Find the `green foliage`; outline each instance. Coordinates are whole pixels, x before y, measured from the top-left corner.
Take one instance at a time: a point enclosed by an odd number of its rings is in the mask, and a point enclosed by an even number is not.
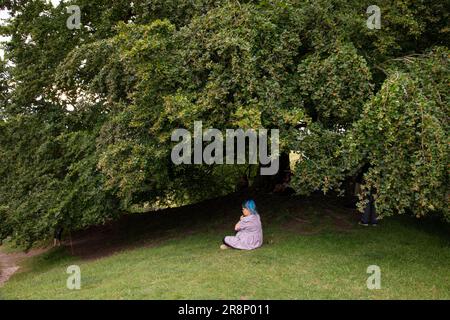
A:
[[[380,215],[390,215],[397,213],[411,212],[420,217],[432,212],[439,213],[448,221],[449,215],[447,202],[449,153],[448,144],[448,131],[449,97],[448,93],[449,61],[447,49],[439,48],[426,55],[401,59],[406,64],[393,63],[390,68],[390,73],[379,92],[366,103],[359,119],[347,130],[330,131],[314,124],[301,134],[294,146],[300,151],[302,156],[297,164],[294,184],[301,193],[307,193],[320,189],[324,191],[333,190],[340,191],[344,180],[358,172],[362,164],[368,162],[373,166],[365,176],[365,182],[359,204],[360,210],[365,204],[367,195],[370,189],[375,190],[377,209]]]
[[[265,125],[270,126],[291,126],[296,123],[303,113],[295,111],[287,101],[295,86],[290,84],[293,57],[299,44],[297,32],[290,35],[291,39],[280,33],[283,25],[297,28],[291,16],[264,13],[249,5],[228,4],[223,7],[211,10],[206,15],[194,18],[191,24],[178,30],[167,20],[157,20],[147,26],[121,25],[116,39],[122,60],[134,67],[135,86],[129,91],[130,104],[119,107],[119,111],[103,128],[100,141],[108,141],[99,166],[108,177],[108,186],[119,190],[126,207],[134,202],[142,200],[180,202],[197,200],[233,190],[237,179],[245,168],[234,167],[230,168],[203,166],[173,166],[170,160],[170,154],[173,144],[170,140],[171,132],[178,127],[192,129],[194,121],[201,119],[205,128],[210,127],[225,129],[243,126],[259,127],[263,125],[263,113],[271,115],[278,109],[276,117],[265,117]],[[281,55],[292,61],[290,65],[275,63],[271,60]],[[265,24],[263,28],[257,29],[260,24]]]
[[[46,238],[53,233],[56,228],[77,229],[104,222],[118,214],[115,196],[103,189],[104,179],[96,167],[98,158],[92,139],[95,135],[95,128],[85,128],[84,130],[68,131],[63,124],[59,126],[43,123],[31,116],[16,116],[1,125],[1,149],[2,164],[0,174],[2,181],[0,188],[0,200],[3,205],[1,210],[2,228],[2,236],[13,235],[17,242],[27,245]],[[82,125],[80,122],[73,125]],[[80,120],[70,119],[75,122]]]
[[[450,97],[448,92],[449,66],[449,51],[445,49],[438,49],[428,55],[414,58],[404,58],[406,66],[403,71],[394,71],[388,78],[379,92],[365,107],[361,119],[356,123],[346,139],[347,153],[352,157],[348,164],[354,163],[355,159],[364,154],[374,166],[366,176],[365,191],[372,188],[377,190],[377,207],[380,212],[387,215],[409,211],[419,217],[431,212],[441,211],[446,219],[450,220],[447,198],[448,186],[448,166],[450,159],[448,140],[449,124],[448,120]]]
[[[136,16],[135,22],[138,24],[148,24],[156,20],[160,20],[169,19],[175,26],[183,26],[189,23],[194,16],[205,14],[210,10],[221,5],[224,1],[216,0],[192,0],[188,1],[184,0],[139,0],[134,3],[133,10]],[[250,0],[244,0],[240,3],[253,2]]]
[[[346,177],[342,169],[343,163],[342,158],[338,156],[341,146],[342,133],[324,128],[320,123],[313,123],[306,129],[301,131],[297,136],[297,140],[293,143],[292,148],[298,152],[300,157],[295,166],[295,174],[292,183],[293,187],[301,194],[307,195],[316,190],[320,190],[326,193],[329,189],[339,190],[342,180]]]
[[[336,43],[331,52],[325,59],[322,52],[315,53],[312,57],[305,58],[298,67],[299,79],[299,89],[306,108],[315,121],[319,122],[329,128],[346,127],[359,117],[363,104],[370,97],[372,85],[371,80],[371,74],[364,58],[359,55],[354,47],[350,44],[344,44]]]

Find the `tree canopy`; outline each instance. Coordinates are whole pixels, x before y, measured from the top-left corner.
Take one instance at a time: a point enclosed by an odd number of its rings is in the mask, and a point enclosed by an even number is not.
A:
[[[293,187],[300,193],[342,191],[343,182],[357,172],[366,161],[371,164],[363,190],[376,190],[376,206],[381,215],[409,212],[419,217],[435,213],[450,221],[448,208],[449,56],[448,6],[441,1],[375,1],[381,10],[381,29],[368,29],[367,3],[359,0],[308,1],[304,0],[219,1],[211,0],[65,1],[55,7],[41,0],[3,1],[0,9],[8,9],[13,17],[0,30],[0,35],[10,36],[12,40],[4,44],[6,60],[0,63],[0,240],[10,236],[28,245],[52,234],[55,228],[79,229],[114,218],[138,204],[162,205],[187,203],[230,192],[246,167],[238,165],[174,165],[171,161],[171,132],[177,128],[192,128],[194,121],[202,120],[206,128],[278,128],[282,152],[296,152],[301,156],[295,167]],[[67,5],[79,5],[81,14],[81,29],[66,28]]]

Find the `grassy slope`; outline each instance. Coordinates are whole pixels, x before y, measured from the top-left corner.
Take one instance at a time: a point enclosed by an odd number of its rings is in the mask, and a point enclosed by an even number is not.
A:
[[[384,219],[378,228],[355,227],[356,213],[339,205],[327,203],[324,199],[295,200],[273,197],[258,199],[264,224],[265,246],[252,252],[230,250],[220,251],[218,247],[223,236],[227,234],[239,215],[239,199],[224,199],[182,209],[183,211],[170,210],[151,217],[152,221],[122,222],[116,232],[125,238],[103,242],[106,247],[109,243],[129,241],[130,246],[117,253],[95,259],[70,256],[65,249],[57,249],[31,259],[24,265],[23,271],[15,275],[0,291],[0,297],[7,299],[76,299],[80,298],[115,299],[391,299],[450,299],[450,236],[445,227],[416,221],[407,217]],[[73,291],[66,289],[66,267],[72,264],[80,265],[82,274],[82,289]],[[380,266],[382,274],[382,290],[368,290],[366,286],[367,267],[374,264]]]

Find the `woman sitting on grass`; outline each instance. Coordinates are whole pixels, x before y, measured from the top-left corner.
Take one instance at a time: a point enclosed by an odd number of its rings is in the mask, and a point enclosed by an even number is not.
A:
[[[243,203],[242,208],[242,215],[239,222],[235,226],[235,231],[237,231],[236,236],[227,236],[223,239],[223,243],[220,247],[221,249],[236,248],[234,249],[250,250],[255,249],[261,246],[263,242],[263,238],[262,227],[260,217],[256,209],[256,203],[252,200],[248,200]]]

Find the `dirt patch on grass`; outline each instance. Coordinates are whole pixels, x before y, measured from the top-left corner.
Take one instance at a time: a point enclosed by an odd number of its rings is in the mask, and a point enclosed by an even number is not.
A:
[[[347,209],[337,203],[327,202],[327,198],[323,197],[315,200],[309,199],[300,204],[296,207],[292,207],[288,208],[288,216],[287,221],[282,224],[285,229],[302,235],[314,235],[326,231],[350,232],[357,225],[358,217],[358,212],[354,209]]]
[[[26,253],[21,252],[15,253],[5,253],[0,249],[0,287],[4,285],[9,279],[12,275],[20,269],[20,264],[23,260],[40,254],[46,251],[46,249],[33,249]]]

